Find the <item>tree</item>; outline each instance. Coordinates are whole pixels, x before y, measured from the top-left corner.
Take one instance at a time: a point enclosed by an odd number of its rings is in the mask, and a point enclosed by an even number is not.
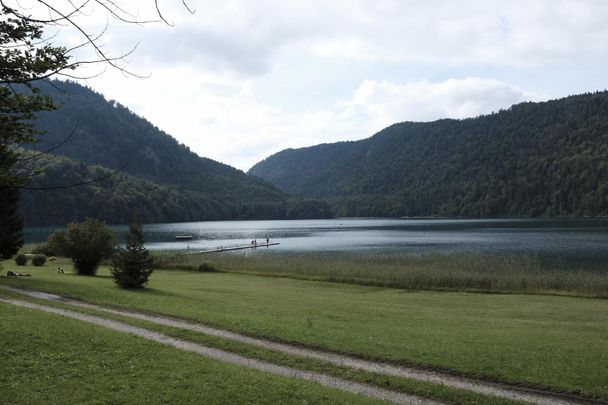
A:
[[[158,21],[170,24],[161,13],[157,0],[152,0],[158,17],[154,20],[142,21],[126,10],[115,0],[66,0],[62,2],[55,1],[35,0],[32,7],[22,6],[18,0],[0,0],[0,201],[4,203],[0,207],[0,258],[9,257],[23,245],[22,233],[23,221],[18,213],[19,201],[19,189],[27,185],[36,170],[26,167],[23,162],[31,161],[35,155],[24,156],[22,145],[35,142],[38,134],[33,127],[33,119],[36,112],[54,110],[55,106],[50,98],[42,96],[34,85],[38,81],[61,75],[75,77],[69,73],[81,65],[108,65],[125,73],[129,73],[124,66],[124,58],[133,51],[114,57],[105,52],[101,43],[105,29],[98,33],[92,33],[84,27],[79,17],[90,17],[96,6],[110,17],[123,23],[136,24]],[[53,28],[58,31],[71,29],[81,36],[82,43],[70,48],[53,44],[53,36],[44,36],[44,28]],[[74,53],[86,50],[92,51],[93,58],[74,61]],[[182,0],[184,7],[192,13],[187,4]]]
[[[15,189],[0,190],[0,223],[0,259],[5,260],[9,259],[17,252],[24,242],[22,229],[23,227],[23,220],[19,212],[19,192]]]
[[[115,282],[120,288],[137,289],[143,288],[147,282],[152,272],[152,259],[148,251],[144,246],[144,236],[141,224],[137,223],[132,223],[129,232],[125,235],[126,247],[115,252],[112,257],[112,265],[111,272]]]
[[[63,48],[46,45],[41,47],[36,44],[42,38],[42,30],[40,26],[29,21],[10,18],[0,21],[0,203],[0,258],[11,258],[23,244],[23,220],[19,212],[19,188],[27,184],[29,176],[20,170],[18,163],[24,161],[19,145],[34,142],[36,134],[32,121],[35,112],[52,110],[54,106],[50,99],[41,95],[29,83],[30,78],[63,68],[68,64]],[[29,91],[18,93],[11,85],[23,82]],[[2,13],[7,13],[4,7]]]
[[[60,255],[67,257],[71,259],[76,273],[83,275],[95,275],[98,267],[102,260],[110,258],[115,249],[116,241],[116,236],[114,231],[103,222],[92,218],[88,218],[81,223],[70,223],[67,230],[56,231],[49,238],[47,242],[49,246],[53,246]]]

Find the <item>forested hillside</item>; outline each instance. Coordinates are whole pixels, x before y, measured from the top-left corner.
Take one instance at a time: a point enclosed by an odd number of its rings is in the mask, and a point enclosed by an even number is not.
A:
[[[42,175],[36,176],[30,188],[51,188],[51,190],[35,191],[23,190],[23,213],[28,224],[60,224],[93,216],[113,223],[128,222],[136,214],[147,222],[240,219],[313,218],[329,216],[328,207],[325,203],[292,198],[264,181],[231,167],[197,155],[171,137],[118,103],[105,100],[103,96],[75,83],[56,81],[42,87],[44,92],[51,95],[60,106],[56,111],[39,114],[36,124],[45,133],[34,149],[44,151],[59,146],[49,154],[33,160],[37,168],[42,170]],[[65,189],[61,186],[107,177],[118,169],[119,174],[111,176],[106,180]]]
[[[493,114],[465,120],[446,119],[427,123],[406,122],[393,125],[365,140],[322,145],[280,152],[255,165],[249,172],[272,183],[285,192],[312,198],[324,198],[331,202],[335,214],[342,216],[423,216],[428,215],[478,217],[511,216],[608,215],[608,91],[539,103],[523,103]]]

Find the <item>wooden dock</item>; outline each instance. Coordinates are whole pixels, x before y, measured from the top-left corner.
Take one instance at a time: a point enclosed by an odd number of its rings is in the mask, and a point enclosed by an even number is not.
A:
[[[207,250],[193,251],[189,252],[190,254],[207,253],[216,253],[229,251],[249,249],[254,249],[262,247],[266,247],[275,246],[281,244],[278,242],[271,242],[267,243],[250,244],[237,246],[220,246],[214,249]]]

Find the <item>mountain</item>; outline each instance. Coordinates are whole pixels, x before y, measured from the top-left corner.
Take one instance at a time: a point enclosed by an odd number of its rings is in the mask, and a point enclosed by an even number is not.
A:
[[[60,107],[55,111],[38,114],[36,121],[37,127],[46,133],[31,148],[38,152],[52,149],[52,152],[32,160],[36,170],[42,171],[41,175],[36,176],[28,188],[45,188],[43,191],[24,190],[22,197],[23,213],[28,224],[62,224],[92,216],[114,223],[128,222],[136,214],[146,222],[244,219],[308,218],[327,217],[329,213],[327,205],[321,202],[293,198],[266,182],[229,166],[197,155],[165,133],[117,102],[107,100],[101,95],[74,82],[53,81],[39,85],[43,93],[50,95]],[[80,183],[87,184],[67,188],[63,186]]]
[[[249,173],[268,181],[284,191],[301,197],[325,199],[330,202],[335,214],[341,216],[446,216],[479,217],[508,216],[608,216],[608,92],[604,91],[539,103],[525,102],[489,115],[460,120],[446,119],[426,123],[406,122],[395,124],[364,140],[321,145],[299,149],[288,149],[271,156],[252,167]]]

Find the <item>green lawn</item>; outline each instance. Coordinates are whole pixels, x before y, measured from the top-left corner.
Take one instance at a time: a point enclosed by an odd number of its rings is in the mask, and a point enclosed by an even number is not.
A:
[[[222,403],[226,404],[277,403],[341,403],[345,404],[382,403],[368,398],[325,388],[319,385],[224,364],[140,338],[92,325],[83,326],[81,321],[0,303],[0,327],[3,349],[0,358],[0,394],[3,404],[37,404],[41,403],[68,404],[86,403],[91,404],[125,404],[140,403],[153,404],[170,403],[179,404]]]
[[[120,290],[114,286],[104,267],[97,278],[56,274],[51,268],[15,267],[6,262],[5,268],[32,273],[32,278],[17,279],[1,278],[3,284],[48,291],[92,302],[144,310],[191,319],[254,335],[264,336],[374,358],[446,369],[489,378],[593,395],[608,399],[608,300],[535,295],[513,295],[406,291],[343,284],[235,274],[157,271],[152,275],[149,289],[135,292]]]
[[[519,405],[528,403],[487,395],[479,394],[466,390],[405,378],[395,377],[338,366],[318,360],[291,355],[230,340],[141,320],[91,309],[80,308],[58,301],[48,301],[23,295],[15,292],[0,290],[0,297],[11,298],[37,303],[42,305],[56,307],[113,320],[146,329],[160,332],[166,335],[241,355],[245,357],[256,359],[301,370],[307,370],[378,387],[450,404],[485,405]]]

